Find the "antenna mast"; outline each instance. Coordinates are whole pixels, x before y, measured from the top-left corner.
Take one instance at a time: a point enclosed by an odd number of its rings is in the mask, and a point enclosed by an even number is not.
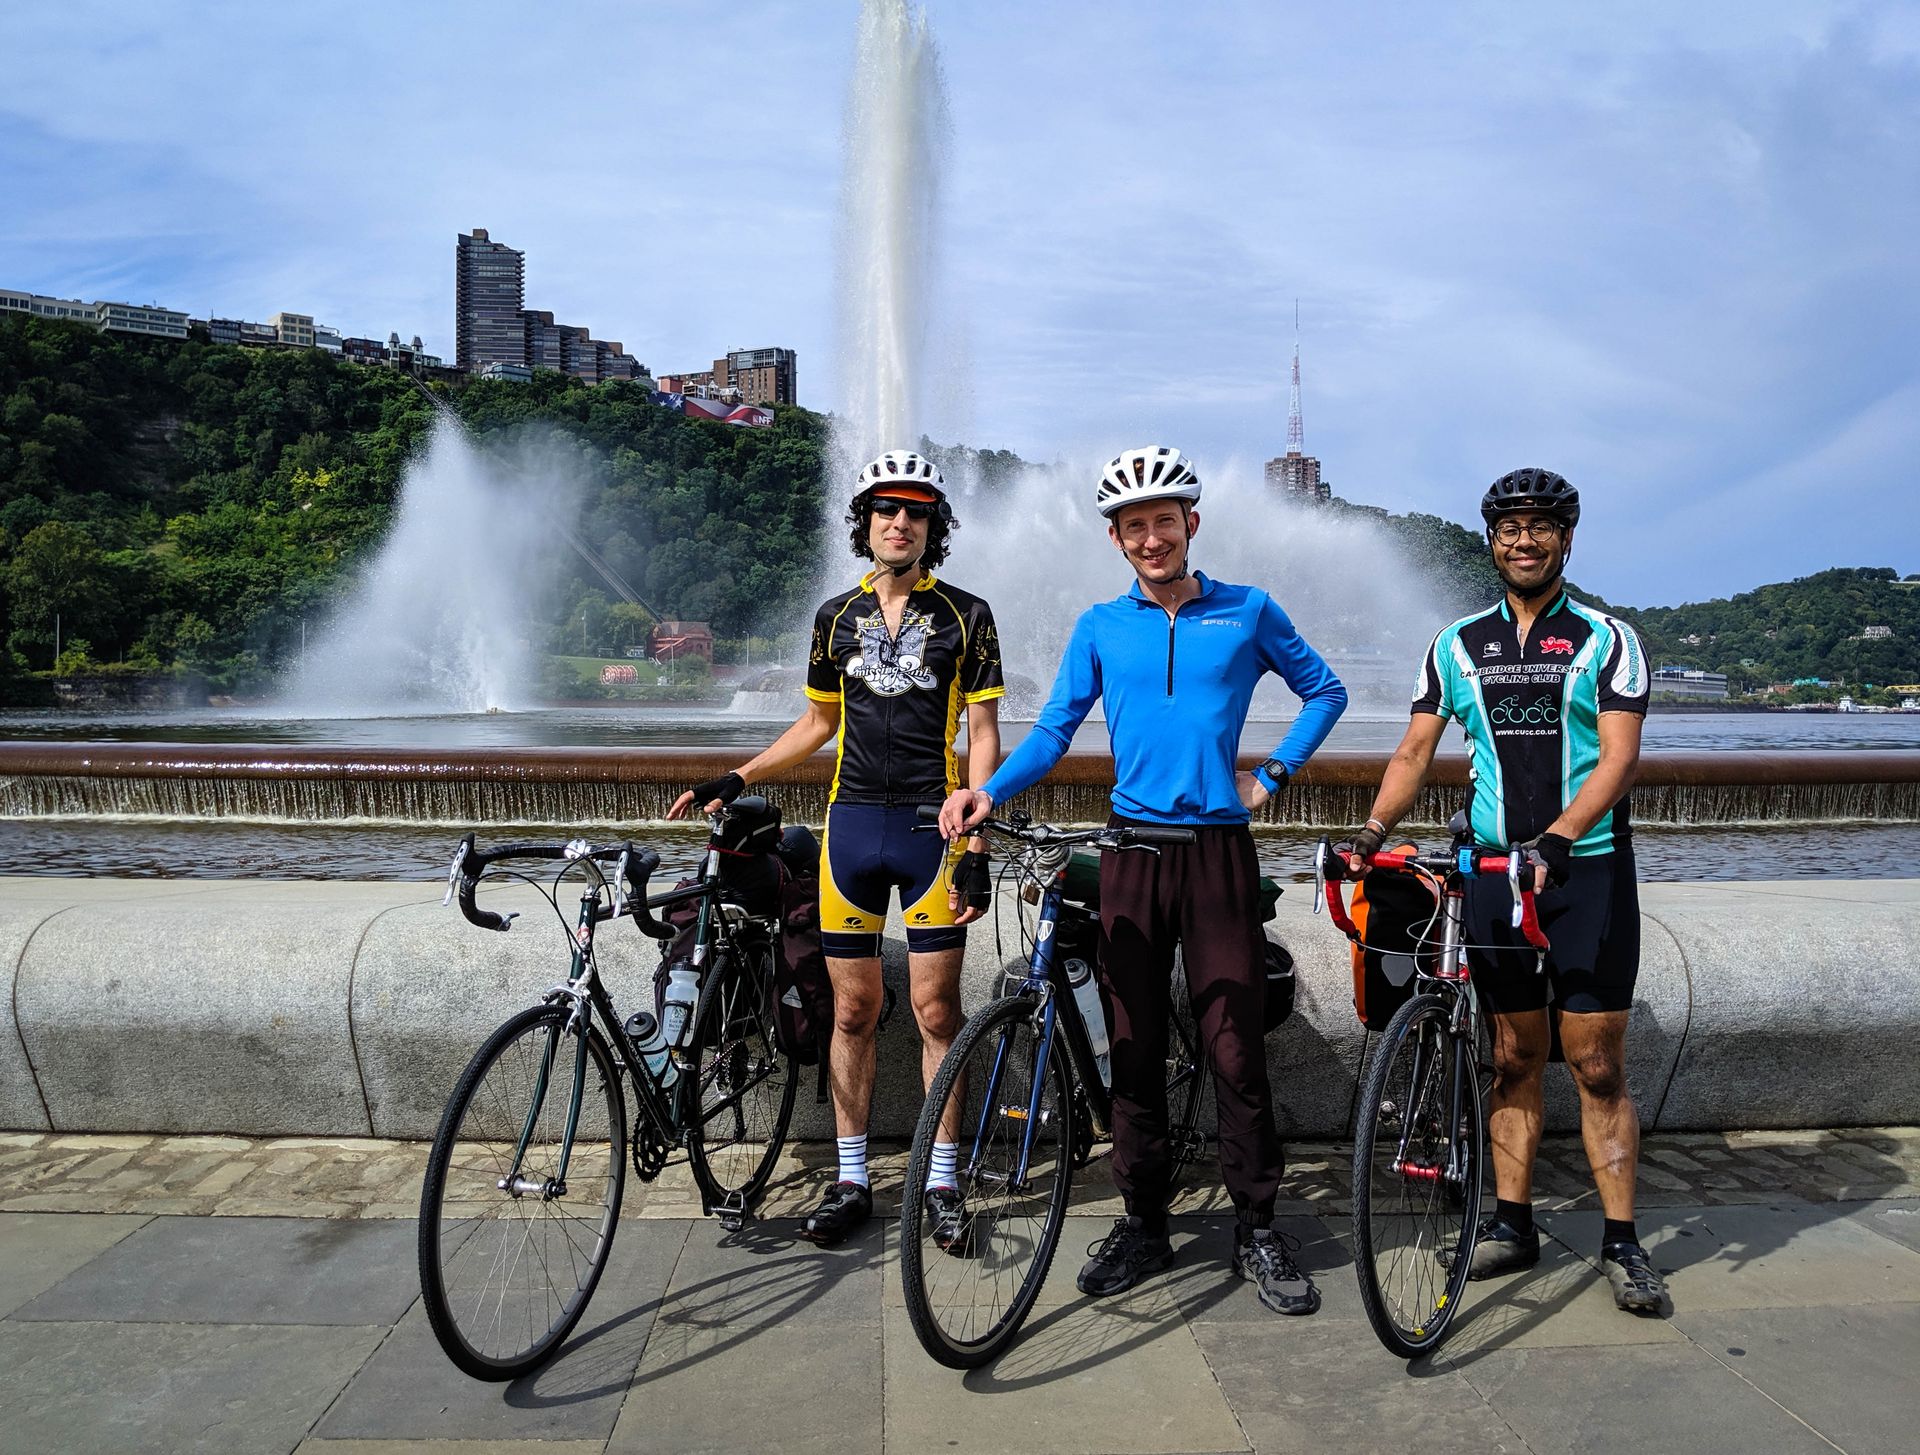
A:
[[[1295,303],[1295,344],[1292,364],[1290,409],[1289,413],[1287,453],[1296,456],[1304,454],[1301,393],[1299,337],[1299,311],[1297,297]]]

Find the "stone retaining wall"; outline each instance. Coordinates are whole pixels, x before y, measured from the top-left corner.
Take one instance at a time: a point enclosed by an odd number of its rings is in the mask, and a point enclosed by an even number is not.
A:
[[[550,910],[526,891],[522,917],[508,935],[473,929],[428,884],[0,878],[0,1129],[427,1138],[461,1067],[488,1030],[563,977],[565,940]],[[1643,888],[1643,962],[1628,1044],[1630,1083],[1645,1126],[1679,1131],[1920,1123],[1920,881],[1651,885]],[[1292,886],[1270,931],[1293,951],[1301,975],[1298,1012],[1269,1042],[1283,1131],[1298,1136],[1339,1137],[1348,1125],[1364,1037],[1353,1013],[1345,942]],[[903,947],[888,941],[888,977],[901,988],[901,1010],[883,1032],[873,1131],[906,1134],[919,1104],[918,1041],[906,1003]],[[621,925],[599,939],[602,970],[621,1007],[639,1006],[658,947]],[[963,994],[970,1011],[996,993],[1000,969],[990,922],[972,933]],[[830,1114],[814,1104],[807,1072],[795,1132],[804,1137],[831,1136]],[[1549,1078],[1549,1126],[1575,1125],[1571,1083],[1557,1070]]]

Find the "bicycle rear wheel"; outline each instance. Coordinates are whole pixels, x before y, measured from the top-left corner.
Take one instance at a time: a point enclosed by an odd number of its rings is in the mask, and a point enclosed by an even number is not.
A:
[[[610,1053],[597,1030],[567,1030],[570,1007],[543,1004],[512,1018],[489,1037],[460,1076],[434,1139],[423,1185],[418,1232],[418,1258],[423,1300],[434,1335],[454,1364],[475,1379],[504,1381],[530,1372],[554,1352],[582,1315],[602,1273],[617,1227],[625,1170],[625,1102]],[[582,1092],[564,1183],[559,1178],[576,1080]],[[516,1173],[514,1152],[525,1138]]]
[[[1044,1063],[1041,1059],[1042,1002],[1016,995],[985,1008],[964,1026],[932,1082],[916,1129],[901,1205],[901,1276],[909,1319],[927,1354],[950,1368],[975,1368],[994,1358],[1012,1341],[1037,1298],[1057,1248],[1071,1183],[1071,1084],[1058,1030]],[[959,1238],[941,1248],[923,1195],[942,1112],[951,1100],[959,1110],[958,1184],[966,1211]],[[1023,1147],[1027,1158],[1024,1178],[1019,1174]]]
[[[1204,1053],[1185,975],[1184,956],[1176,957],[1171,983],[1167,1061],[1167,1118],[1170,1184],[1177,1183],[1188,1165],[1199,1160],[1206,1141],[1198,1128],[1203,1099],[1211,1080],[1211,1068]]]
[[[1353,1216],[1356,1263],[1363,1303],[1375,1333],[1393,1353],[1410,1359],[1439,1345],[1457,1311],[1470,1266],[1480,1203],[1484,1131],[1480,1083],[1473,1048],[1452,1035],[1448,1001],[1428,992],[1413,998],[1393,1016],[1370,1063],[1355,1130]]]
[[[792,1060],[779,1047],[775,1032],[772,950],[766,946],[728,954],[716,966],[717,979],[707,1000],[697,1034],[699,1103],[689,1134],[690,1163],[707,1209],[736,1216],[748,1214],[764,1190],[785,1141],[794,1105],[797,1077]]]

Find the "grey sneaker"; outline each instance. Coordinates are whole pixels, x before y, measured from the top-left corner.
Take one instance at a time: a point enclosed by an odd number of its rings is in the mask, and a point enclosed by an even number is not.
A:
[[[1523,1235],[1499,1217],[1489,1217],[1480,1223],[1467,1278],[1475,1281],[1521,1271],[1533,1267],[1540,1261],[1541,1242],[1537,1225]],[[1443,1267],[1451,1269],[1453,1262],[1453,1249],[1441,1251],[1438,1257]]]
[[[1320,1294],[1309,1275],[1299,1268],[1291,1256],[1299,1247],[1296,1240],[1267,1228],[1251,1230],[1236,1223],[1233,1265],[1237,1274],[1254,1282],[1262,1304],[1276,1312],[1288,1315],[1311,1315],[1320,1308]]]
[[[1077,1288],[1085,1295],[1101,1297],[1119,1293],[1131,1288],[1144,1277],[1169,1266],[1174,1257],[1169,1238],[1164,1234],[1157,1237],[1150,1235],[1139,1217],[1130,1215],[1116,1220],[1112,1230],[1103,1240],[1089,1248],[1090,1258],[1077,1276]]]
[[[1637,1313],[1659,1313],[1668,1297],[1664,1283],[1652,1265],[1645,1249],[1637,1243],[1612,1243],[1602,1247],[1601,1266],[1611,1284],[1616,1304],[1620,1309]]]

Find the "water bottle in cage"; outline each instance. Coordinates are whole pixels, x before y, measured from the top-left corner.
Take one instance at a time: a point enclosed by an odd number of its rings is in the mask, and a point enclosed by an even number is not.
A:
[[[669,1055],[669,1046],[660,1024],[653,1015],[641,1010],[629,1018],[625,1025],[625,1029],[650,1077],[663,1089],[672,1084],[679,1074]]]
[[[1068,956],[1064,968],[1089,1037],[1103,1086],[1111,1087],[1110,1062],[1110,1045],[1104,1007],[1092,968],[1087,961],[1076,956]]]
[[[689,1023],[699,995],[700,975],[690,962],[680,960],[669,969],[662,1007],[662,1026],[665,1043],[670,1047],[678,1048],[684,1044],[689,1028]]]

